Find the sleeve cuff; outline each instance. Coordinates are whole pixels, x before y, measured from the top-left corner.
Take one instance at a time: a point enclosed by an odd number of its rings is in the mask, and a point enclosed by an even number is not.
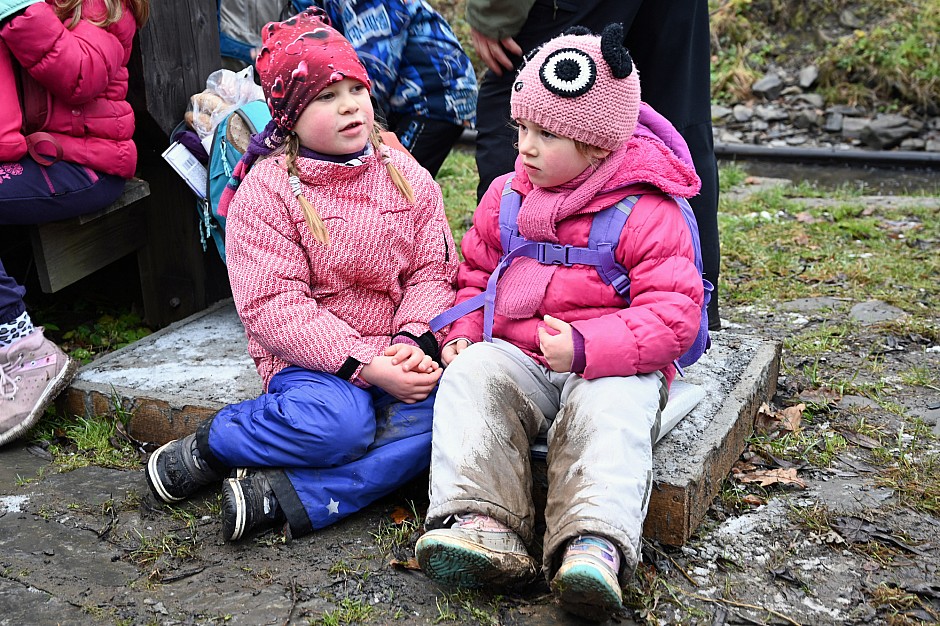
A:
[[[583,335],[576,329],[572,326],[573,355],[571,367],[571,371],[574,373],[583,374],[586,366],[586,359]]]

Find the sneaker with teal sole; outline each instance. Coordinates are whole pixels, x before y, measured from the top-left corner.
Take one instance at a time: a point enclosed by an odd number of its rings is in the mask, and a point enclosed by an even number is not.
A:
[[[592,621],[605,621],[622,607],[622,592],[617,575],[619,568],[619,554],[611,542],[601,537],[586,535],[572,540],[566,549],[561,566],[551,583],[551,587],[564,610]]]
[[[487,516],[474,514],[463,516],[455,516],[456,522],[449,528],[432,530],[423,535],[416,544],[416,557],[421,568],[430,579],[442,586],[449,587],[474,588],[518,584],[532,579],[537,571],[535,559],[529,555],[520,537],[502,524]]]

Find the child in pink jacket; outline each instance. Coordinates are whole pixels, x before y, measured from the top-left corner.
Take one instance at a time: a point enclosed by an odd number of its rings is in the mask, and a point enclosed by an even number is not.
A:
[[[585,617],[603,620],[622,605],[621,583],[628,580],[640,557],[640,540],[652,482],[652,450],[678,357],[690,347],[699,330],[704,294],[691,234],[675,198],[695,196],[701,186],[681,137],[666,120],[640,101],[640,78],[624,45],[621,25],[609,25],[600,38],[580,29],[547,42],[522,68],[513,86],[511,113],[518,125],[519,154],[514,173],[496,179],[482,200],[462,244],[465,259],[459,270],[457,304],[483,293],[503,253],[499,220],[500,196],[517,192],[522,198],[518,219],[519,234],[531,241],[585,247],[594,214],[629,196],[639,196],[613,255],[630,274],[630,306],[592,265],[550,265],[525,256],[513,260],[497,285],[491,341],[485,340],[483,311],[478,310],[453,322],[441,355],[445,368],[435,404],[427,533],[416,544],[417,559],[428,576],[442,585],[497,587],[530,579],[538,569],[530,551],[535,543],[530,446],[538,435],[548,435],[548,486],[542,568],[565,609]]]
[[[235,303],[265,392],[257,398],[224,407],[193,434],[165,445],[152,454],[145,473],[154,495],[165,502],[178,502],[210,484],[221,485],[223,539],[233,541],[276,526],[296,537],[337,522],[416,477],[428,468],[433,397],[439,377],[439,335],[430,331],[428,321],[453,303],[457,259],[438,184],[408,154],[382,144],[370,100],[371,83],[351,44],[331,26],[323,11],[313,8],[285,21],[266,25],[257,67],[273,120],[253,140],[234,175],[243,178],[228,207],[226,237],[229,276]]]

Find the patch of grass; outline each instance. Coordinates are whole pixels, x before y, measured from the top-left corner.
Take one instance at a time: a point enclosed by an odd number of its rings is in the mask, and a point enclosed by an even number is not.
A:
[[[451,151],[441,168],[436,179],[442,190],[448,220],[458,248],[463,235],[472,224],[472,217],[477,205],[476,198],[476,187],[478,180],[478,174],[473,153],[455,149]]]
[[[66,331],[61,334],[62,342],[61,347],[72,356],[84,363],[90,362],[94,356],[112,351],[125,346],[152,333],[151,329],[145,325],[138,314],[131,312],[127,312],[114,315],[106,314],[99,317],[93,322],[81,324]]]
[[[920,111],[935,111],[940,97],[940,36],[940,5],[931,0],[911,0],[907,2],[885,2],[881,7],[883,13],[873,28],[867,31],[859,30],[841,38],[825,50],[820,59],[820,71],[823,84],[830,96],[844,99],[860,93],[847,94],[839,87],[846,84],[864,86],[866,92],[875,98],[897,100],[911,105]]]
[[[921,318],[930,318],[929,310],[940,306],[940,257],[916,242],[940,240],[940,222],[936,218],[936,210],[928,205],[897,207],[865,206],[857,199],[815,206],[793,201],[785,189],[757,192],[746,199],[722,202],[719,218],[721,230],[723,272],[722,299],[732,304],[748,304],[775,308],[778,302],[799,298],[826,296],[844,298],[856,302],[879,299]]]
[[[385,554],[393,554],[410,545],[412,537],[422,528],[423,521],[416,511],[413,501],[410,504],[411,516],[398,523],[390,519],[383,520],[378,531],[371,534],[379,550]]]
[[[136,547],[127,551],[127,558],[141,568],[153,568],[148,578],[158,581],[161,577],[159,570],[154,566],[160,561],[167,558],[179,560],[195,560],[197,556],[196,543],[197,545],[196,535],[194,531],[184,535],[168,532],[152,536],[142,534],[139,530],[133,529],[137,536]]]
[[[53,456],[55,465],[64,472],[91,465],[117,469],[135,469],[140,467],[140,458],[138,452],[130,442],[119,434],[119,427],[122,432],[125,424],[118,414],[114,416],[98,416],[91,418],[79,416],[67,417],[48,411],[33,432],[34,440],[47,449]]]
[[[375,609],[360,599],[345,598],[342,599],[338,608],[327,612],[317,621],[309,622],[312,624],[317,624],[323,626],[337,626],[345,624],[359,624],[368,620],[373,614]]]

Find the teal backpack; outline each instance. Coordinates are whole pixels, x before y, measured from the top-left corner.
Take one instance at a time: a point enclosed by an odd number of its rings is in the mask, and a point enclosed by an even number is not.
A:
[[[205,200],[200,200],[197,210],[199,214],[201,243],[205,252],[207,245],[207,241],[211,238],[214,242],[224,263],[226,260],[224,235],[226,218],[218,213],[219,200],[231,177],[235,167],[242,156],[247,145],[245,138],[262,130],[272,117],[265,101],[255,100],[244,104],[232,110],[219,123],[215,129],[208,151],[207,183]],[[242,148],[238,143],[245,143]],[[240,141],[235,139],[235,135],[239,137]]]

